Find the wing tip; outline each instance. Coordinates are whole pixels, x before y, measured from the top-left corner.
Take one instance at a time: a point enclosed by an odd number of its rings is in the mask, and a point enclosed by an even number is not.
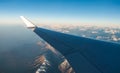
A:
[[[33,23],[28,20],[23,16],[20,16],[20,17],[26,25],[27,28],[31,29],[35,29],[36,27]]]

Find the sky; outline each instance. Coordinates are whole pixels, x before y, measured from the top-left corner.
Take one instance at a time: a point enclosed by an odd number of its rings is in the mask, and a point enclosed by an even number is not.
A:
[[[22,22],[19,16],[24,16],[32,21],[32,22],[37,23],[41,23],[50,24],[55,23],[60,24],[58,23],[66,24],[64,23],[73,24],[85,23],[90,24],[120,24],[120,0],[0,0],[0,24],[21,24]]]

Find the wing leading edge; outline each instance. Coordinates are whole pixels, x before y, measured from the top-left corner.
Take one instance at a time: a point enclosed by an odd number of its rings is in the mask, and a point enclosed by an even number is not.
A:
[[[35,27],[35,29],[33,31],[39,36],[60,52],[65,56],[75,71],[77,73],[120,73],[120,44],[112,43],[101,41],[85,38],[72,35],[62,33],[46,29],[42,28]]]

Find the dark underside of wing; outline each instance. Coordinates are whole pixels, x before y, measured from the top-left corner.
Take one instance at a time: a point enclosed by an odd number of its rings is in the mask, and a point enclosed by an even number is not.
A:
[[[34,32],[42,38],[52,46],[64,55],[67,59],[75,71],[77,73],[120,73],[120,44],[112,43],[101,41],[91,39],[80,37],[75,36],[67,34],[62,33],[49,30],[41,28],[36,27],[34,31]]]

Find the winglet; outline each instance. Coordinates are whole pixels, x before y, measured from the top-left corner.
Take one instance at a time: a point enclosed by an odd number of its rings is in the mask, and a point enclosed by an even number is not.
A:
[[[20,17],[26,25],[27,28],[32,29],[34,30],[36,27],[33,23],[27,20],[24,16],[20,16]]]

